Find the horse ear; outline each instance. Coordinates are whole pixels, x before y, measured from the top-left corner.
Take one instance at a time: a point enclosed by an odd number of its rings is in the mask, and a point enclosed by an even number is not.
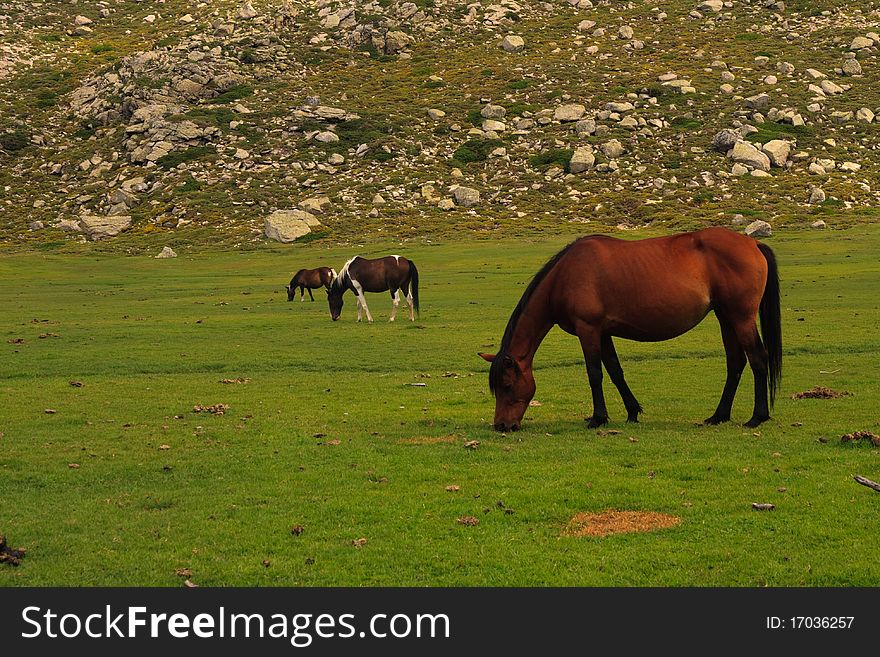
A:
[[[491,363],[492,362],[493,362],[495,358],[495,354],[479,353],[477,354],[486,361]]]

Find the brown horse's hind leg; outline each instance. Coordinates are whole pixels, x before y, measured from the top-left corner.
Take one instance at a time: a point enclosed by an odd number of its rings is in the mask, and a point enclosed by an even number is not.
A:
[[[719,404],[713,415],[705,420],[705,424],[713,425],[725,422],[730,420],[731,410],[735,395],[741,378],[742,372],[747,362],[746,356],[734,329],[732,324],[716,313],[721,327],[722,338],[726,354],[727,368],[727,377]]]
[[[597,332],[589,327],[579,327],[577,332],[584,354],[589,382],[592,394],[593,406],[593,415],[586,419],[588,428],[595,428],[608,423],[608,415],[602,385],[602,360],[601,339]]]
[[[638,422],[638,415],[643,409],[633,394],[625,380],[622,368],[619,361],[611,336],[606,336],[602,338],[601,349],[601,357],[607,371],[612,381],[617,388],[624,403],[628,415],[627,422]]]
[[[754,408],[752,417],[743,425],[753,428],[770,419],[768,399],[768,385],[769,355],[759,335],[754,317],[748,322],[737,326],[737,335],[744,349],[754,376],[755,390]]]

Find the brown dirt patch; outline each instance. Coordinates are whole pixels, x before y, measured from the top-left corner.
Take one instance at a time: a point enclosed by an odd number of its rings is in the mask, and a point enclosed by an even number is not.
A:
[[[647,532],[677,526],[682,520],[678,517],[655,512],[643,511],[619,511],[610,509],[596,513],[579,513],[572,517],[563,533],[564,536],[573,536],[577,537],[588,536],[604,537],[615,534],[638,532]]]
[[[814,386],[814,387],[806,391],[796,393],[791,396],[792,399],[834,399],[850,395],[851,393],[844,391],[836,391],[830,388],[823,386]]]
[[[429,445],[447,443],[453,443],[457,442],[462,438],[458,435],[454,434],[450,434],[445,436],[420,436],[398,439],[397,444],[408,445]]]
[[[864,440],[869,442],[876,447],[880,447],[880,436],[877,435],[869,431],[857,431],[841,436],[841,442],[856,442]]]

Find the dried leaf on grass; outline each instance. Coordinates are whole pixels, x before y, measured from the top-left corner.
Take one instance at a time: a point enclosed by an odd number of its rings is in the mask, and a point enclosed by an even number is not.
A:
[[[479,519],[475,517],[471,516],[462,516],[457,519],[457,523],[467,526],[475,526],[479,524]]]

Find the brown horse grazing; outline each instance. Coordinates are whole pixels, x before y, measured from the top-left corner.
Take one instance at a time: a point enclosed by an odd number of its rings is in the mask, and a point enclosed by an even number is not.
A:
[[[629,241],[603,236],[582,237],[561,250],[533,277],[509,320],[497,355],[479,354],[491,363],[489,385],[496,398],[494,428],[500,431],[517,430],[536,388],[532,370],[533,357],[543,339],[554,324],[578,337],[584,354],[593,402],[593,415],[586,420],[592,429],[609,421],[602,386],[602,364],[620,393],[630,421],[636,423],[641,407],[626,382],[611,338],[618,337],[641,341],[662,341],[678,336],[695,327],[712,310],[719,320],[727,363],[727,377],[718,408],[704,423],[715,424],[729,420],[732,404],[746,361],[751,365],[755,384],[754,412],[746,426],[754,427],[769,419],[768,386],[771,406],[781,378],[781,325],[778,269],[772,249],[754,239],[723,228],[712,228],[666,237]],[[756,320],[760,316],[764,342],[759,335]]]
[[[414,322],[414,311],[419,311],[419,295],[418,290],[419,274],[414,262],[401,256],[394,255],[376,259],[366,259],[356,255],[345,264],[327,292],[331,318],[335,321],[339,319],[343,304],[343,295],[346,290],[351,290],[357,298],[357,321],[361,322],[363,309],[369,322],[373,321],[364,296],[364,292],[374,292],[391,291],[393,306],[389,322],[395,320],[400,298],[400,289],[404,292],[409,309],[410,319]]]
[[[286,289],[288,293],[288,301],[294,301],[296,288],[299,287],[301,296],[301,302],[304,301],[304,293],[307,289],[312,302],[314,299],[311,290],[324,287],[329,291],[332,282],[336,277],[336,271],[328,267],[320,267],[315,269],[301,269],[294,275]]]

